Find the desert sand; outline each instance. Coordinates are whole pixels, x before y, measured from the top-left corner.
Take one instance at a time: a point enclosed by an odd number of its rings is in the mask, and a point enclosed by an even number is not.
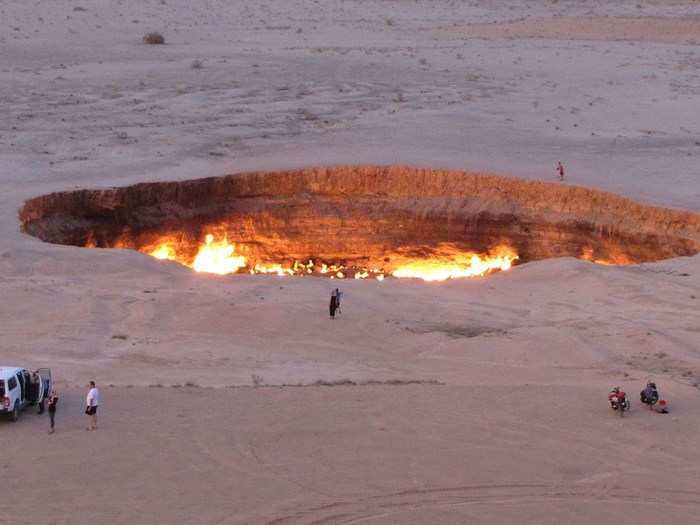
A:
[[[21,232],[17,214],[26,199],[56,191],[338,164],[395,164],[478,171],[556,183],[556,161],[566,164],[566,183],[603,190],[656,205],[700,212],[700,5],[693,1],[549,2],[320,1],[126,0],[110,2],[38,0],[0,3],[0,365],[51,366],[61,395],[56,435],[47,436],[48,420],[27,411],[17,424],[2,422],[0,523],[460,524],[464,523],[695,524],[700,508],[700,256],[614,268],[567,257],[534,262],[486,278],[432,283],[411,280],[343,281],[343,314],[332,323],[327,317],[327,298],[333,282],[324,279],[207,275],[126,250],[96,250],[47,244]],[[90,378],[103,389],[99,431],[84,431],[83,397]],[[671,403],[671,414],[659,415],[640,408],[637,393],[651,377]],[[617,384],[632,394],[633,410],[621,420],[606,407],[607,391]],[[161,31],[166,45],[144,45],[140,39],[149,31]]]

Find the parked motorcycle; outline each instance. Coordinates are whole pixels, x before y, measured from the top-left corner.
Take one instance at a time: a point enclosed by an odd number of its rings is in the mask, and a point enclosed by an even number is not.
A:
[[[615,387],[609,395],[609,401],[611,408],[619,413],[620,417],[624,417],[624,412],[630,410],[631,406],[629,399],[626,397],[626,393],[620,390],[619,387]]]

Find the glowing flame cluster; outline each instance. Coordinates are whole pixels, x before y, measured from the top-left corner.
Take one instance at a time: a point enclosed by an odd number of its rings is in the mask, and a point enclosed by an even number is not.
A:
[[[205,236],[205,244],[201,246],[193,262],[192,266],[195,271],[200,272],[213,273],[223,275],[237,272],[241,268],[246,267],[246,257],[235,254],[235,246],[231,244],[225,239],[221,241],[214,241],[214,237],[211,233]]]
[[[633,262],[626,254],[622,253],[619,249],[609,248],[606,251],[606,257],[596,256],[592,247],[588,246],[582,249],[580,258],[587,261],[602,265],[610,266],[615,265],[623,265],[632,264]]]
[[[481,256],[476,254],[464,255],[459,255],[445,260],[440,258],[434,259],[418,260],[401,265],[392,272],[393,277],[419,278],[427,281],[440,281],[449,279],[482,276],[497,270],[505,271],[511,268],[513,261],[517,260],[518,256],[508,249],[502,249],[501,253],[495,255]]]
[[[289,265],[278,263],[259,263],[249,266],[246,256],[236,253],[235,245],[225,239],[217,241],[213,234],[207,234],[194,259],[190,262],[179,258],[173,244],[166,242],[159,244],[153,249],[144,251],[153,257],[163,260],[173,260],[189,266],[198,272],[212,273],[222,275],[246,271],[252,274],[267,274],[281,276],[321,275],[341,279],[347,278],[383,280],[387,272],[381,268],[350,268],[337,264],[317,263],[310,259],[306,262],[296,261]],[[426,258],[398,256],[392,265],[391,276],[398,278],[416,278],[428,281],[440,281],[449,279],[482,276],[494,271],[504,271],[510,269],[513,263],[519,256],[509,247],[500,247],[486,255],[460,252],[454,249],[444,250],[442,255]]]
[[[171,246],[167,244],[162,244],[148,254],[160,260],[176,260],[177,258],[175,249]]]

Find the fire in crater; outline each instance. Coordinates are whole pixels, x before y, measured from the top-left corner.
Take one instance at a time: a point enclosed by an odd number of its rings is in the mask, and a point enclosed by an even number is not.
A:
[[[481,275],[509,269],[513,264],[553,257],[574,257],[600,264],[631,264],[700,253],[700,214],[651,206],[592,189],[481,174],[394,166],[349,166],[266,173],[249,173],[186,181],[150,183],[105,190],[82,190],[50,194],[28,200],[20,212],[23,230],[46,241],[85,247],[131,249],[189,266],[196,271],[223,274],[317,275],[332,278],[382,279],[389,276],[440,280]]]
[[[251,265],[246,257],[235,252],[235,244],[230,244],[226,238],[216,242],[214,234],[208,233],[192,261],[184,257],[179,257],[171,242],[166,241],[159,244],[154,249],[146,248],[139,250],[158,259],[176,261],[193,269],[197,272],[225,275],[234,273],[269,274],[288,276],[320,275],[335,278],[353,277],[357,279],[375,278],[381,281],[387,275],[399,278],[416,278],[428,281],[439,281],[458,278],[483,276],[491,272],[508,270],[518,258],[517,254],[508,246],[499,246],[490,253],[481,255],[465,252],[461,252],[446,244],[440,246],[440,256],[419,259],[402,256],[395,258],[393,264],[380,268],[358,268],[348,269],[345,265],[337,264],[315,263],[312,258],[306,262],[294,261],[288,264],[257,262]],[[384,257],[389,261],[393,259]]]

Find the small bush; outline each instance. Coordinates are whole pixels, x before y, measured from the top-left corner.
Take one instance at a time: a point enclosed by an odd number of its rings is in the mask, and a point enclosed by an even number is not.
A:
[[[320,379],[313,383],[314,386],[326,386],[330,387],[339,386],[353,386],[357,384],[357,383],[349,379],[340,379],[331,381]]]
[[[297,110],[297,114],[304,120],[309,121],[314,121],[319,120],[319,116],[312,112],[306,109],[302,109]]]
[[[146,44],[156,45],[165,43],[165,40],[162,34],[157,32],[152,32],[147,34],[143,38],[143,42]]]

